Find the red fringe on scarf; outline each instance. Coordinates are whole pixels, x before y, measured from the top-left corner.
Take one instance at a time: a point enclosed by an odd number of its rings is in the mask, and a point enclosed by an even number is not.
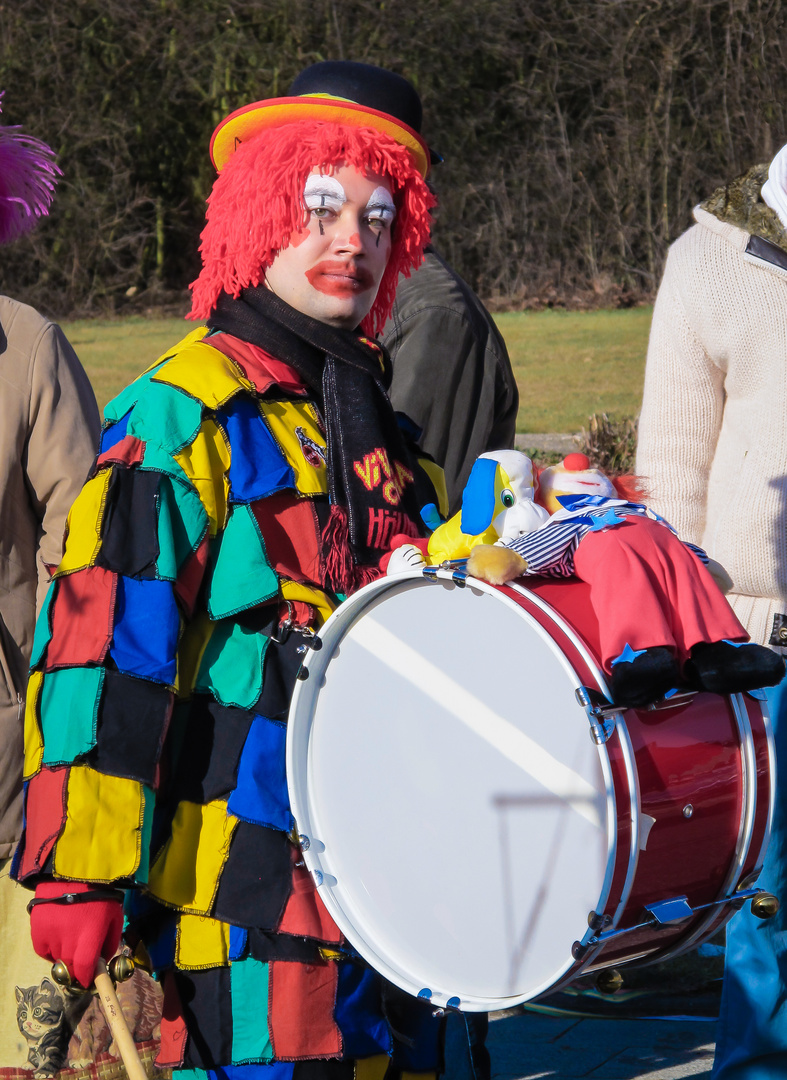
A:
[[[329,519],[322,533],[322,548],[325,555],[325,584],[334,591],[348,595],[381,576],[380,568],[357,566],[353,560],[349,543],[349,530],[347,512],[342,508],[332,504]]]

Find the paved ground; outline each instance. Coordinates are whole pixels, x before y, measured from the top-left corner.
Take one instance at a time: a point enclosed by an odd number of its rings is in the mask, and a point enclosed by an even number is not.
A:
[[[515,439],[515,448],[522,451],[533,450],[540,450],[544,452],[550,452],[561,453],[565,455],[577,451],[579,446],[579,436],[568,434],[549,433],[547,434],[516,434]]]
[[[675,1080],[686,1077],[708,1078],[712,1067],[715,1023],[708,1020],[661,1020],[613,1019],[544,1016],[533,1011],[492,1020],[487,1043],[491,1052],[493,1080],[577,1080],[590,1077],[596,1080]]]

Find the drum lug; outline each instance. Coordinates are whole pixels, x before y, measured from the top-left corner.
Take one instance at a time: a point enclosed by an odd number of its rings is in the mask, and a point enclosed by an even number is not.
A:
[[[615,729],[615,717],[626,710],[610,704],[599,692],[585,686],[581,686],[576,689],[575,694],[577,701],[585,711],[589,721],[591,737],[597,745],[603,745],[611,738]]]
[[[679,921],[693,916],[694,910],[688,903],[687,897],[685,895],[675,897],[645,906],[645,910],[656,924],[663,925]]]

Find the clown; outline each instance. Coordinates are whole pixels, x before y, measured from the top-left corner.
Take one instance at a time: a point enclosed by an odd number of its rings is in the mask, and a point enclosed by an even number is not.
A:
[[[694,689],[725,693],[757,688],[778,682],[784,673],[784,660],[766,648],[751,643],[706,566],[708,558],[700,548],[680,542],[672,527],[642,504],[620,497],[613,482],[598,470],[590,468],[587,456],[573,453],[559,465],[542,471],[539,481],[539,497],[553,516],[537,529],[500,541],[501,547],[478,546],[469,554],[468,573],[499,584],[524,574],[563,577],[574,576],[590,584],[590,599],[599,624],[601,657],[615,703],[627,706],[642,706],[654,701],[676,686],[687,683]]]
[[[390,364],[372,337],[389,313],[398,276],[419,263],[429,230],[428,148],[419,133],[421,104],[409,82],[379,69],[344,63],[328,65],[334,77],[330,94],[256,102],[222,120],[210,148],[219,176],[210,197],[201,248],[203,269],[193,286],[193,318],[205,321],[108,405],[97,464],[69,517],[67,546],[37,632],[27,720],[27,825],[16,863],[17,878],[37,889],[30,924],[40,954],[65,961],[76,980],[89,986],[98,954],[111,955],[119,943],[124,901],[132,938],[143,940],[163,981],[165,1002],[159,1065],[199,1075],[259,1076],[259,1065],[276,1063],[275,1078],[382,1077],[436,1069],[438,1024],[427,1007],[402,996],[348,952],[301,862],[288,803],[284,761],[285,719],[302,652],[343,595],[376,576],[393,534],[421,535],[420,507],[439,500],[437,473],[411,453],[387,400]]]

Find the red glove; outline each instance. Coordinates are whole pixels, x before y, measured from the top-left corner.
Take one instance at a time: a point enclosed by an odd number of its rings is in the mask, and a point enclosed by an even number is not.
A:
[[[73,978],[86,988],[92,984],[97,960],[101,955],[107,961],[118,951],[123,925],[123,909],[119,893],[118,898],[92,899],[80,902],[64,902],[33,903],[31,910],[31,936],[34,949],[39,956],[52,961],[63,960]],[[36,889],[36,900],[53,900],[70,894],[77,895],[96,891],[107,894],[112,891],[106,887],[76,882],[41,882]]]

